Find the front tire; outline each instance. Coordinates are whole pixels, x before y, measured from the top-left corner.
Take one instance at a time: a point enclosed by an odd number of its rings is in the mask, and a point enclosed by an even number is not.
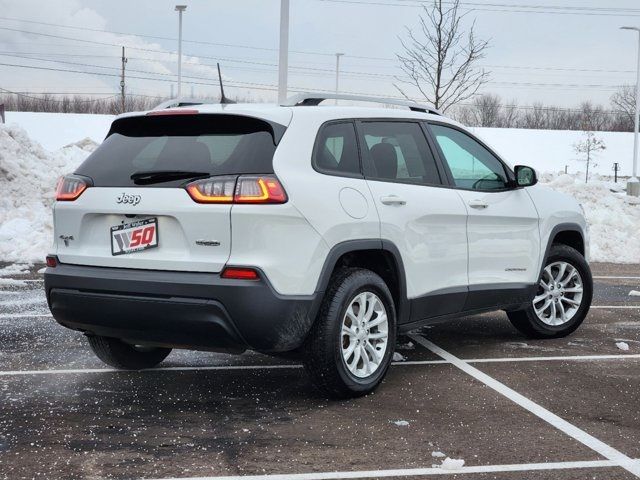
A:
[[[172,350],[168,348],[152,347],[140,347],[129,344],[115,338],[91,335],[87,337],[90,347],[97,357],[106,364],[118,369],[136,370],[155,367],[165,359]]]
[[[583,256],[576,250],[566,245],[554,244],[551,248],[542,273],[536,295],[532,302],[526,309],[517,311],[507,312],[508,317],[515,328],[528,337],[542,339],[564,337],[574,332],[582,323],[586,317],[590,308],[593,294],[593,285],[591,272],[588,264]]]
[[[383,379],[390,364],[395,344],[396,332],[396,319],[394,302],[388,287],[381,277],[371,271],[358,268],[341,269],[334,275],[315,323],[310,332],[304,347],[304,365],[316,387],[324,393],[335,398],[345,398],[362,396],[374,390]]]

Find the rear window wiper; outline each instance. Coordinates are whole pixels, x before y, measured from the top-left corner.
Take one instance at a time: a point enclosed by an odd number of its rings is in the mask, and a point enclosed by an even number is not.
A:
[[[192,179],[208,177],[212,174],[208,172],[186,171],[174,170],[159,170],[155,171],[142,171],[133,173],[130,177],[136,185],[141,185],[159,183],[183,179]]]

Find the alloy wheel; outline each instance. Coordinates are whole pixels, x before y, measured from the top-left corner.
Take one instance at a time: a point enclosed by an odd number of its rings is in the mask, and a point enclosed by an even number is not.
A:
[[[581,305],[584,290],[582,278],[578,270],[569,263],[562,261],[557,261],[546,266],[541,277],[537,294],[533,301],[533,307],[537,317],[545,324],[551,326],[559,326],[568,322],[574,317]]]
[[[377,295],[366,290],[356,295],[349,304],[343,319],[340,338],[342,357],[346,366],[350,373],[359,378],[366,378],[376,372],[382,363],[388,348],[388,322],[387,313],[383,303]]]

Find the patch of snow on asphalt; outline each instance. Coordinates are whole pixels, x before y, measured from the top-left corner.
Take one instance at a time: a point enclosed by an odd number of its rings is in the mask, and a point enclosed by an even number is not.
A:
[[[631,296],[640,296],[640,291],[635,290],[631,290],[628,295]]]
[[[407,358],[398,352],[394,352],[392,361],[393,360],[395,362],[402,362],[407,360]]]
[[[440,466],[441,469],[446,470],[457,470],[461,469],[464,465],[465,461],[462,459],[453,459],[448,457],[444,459],[444,460]]]
[[[29,269],[28,269],[30,265],[26,264],[20,264],[16,263],[7,266],[3,268],[0,268],[0,277],[4,277],[23,274],[29,273]]]
[[[442,453],[444,452],[437,451],[433,451],[431,455],[435,458],[441,458],[446,457],[446,454]]]
[[[404,427],[409,426],[409,422],[405,420],[398,420],[392,422],[397,426]]]
[[[9,278],[0,278],[0,286],[26,286],[27,282],[23,280],[17,280]]]
[[[616,345],[617,348],[624,351],[628,351],[630,347],[629,347],[628,343],[624,342],[617,342]]]
[[[4,261],[42,261],[52,242],[52,207],[57,179],[62,175],[73,172],[76,168],[89,154],[89,149],[95,148],[95,144],[83,140],[79,146],[72,144],[54,152],[48,152],[30,138],[23,129],[15,125],[0,125],[0,198],[0,258]]]

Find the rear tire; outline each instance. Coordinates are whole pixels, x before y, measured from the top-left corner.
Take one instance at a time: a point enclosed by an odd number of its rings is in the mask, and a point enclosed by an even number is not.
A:
[[[303,363],[315,386],[326,395],[335,398],[345,398],[362,396],[374,390],[383,379],[391,362],[395,345],[396,331],[396,318],[394,301],[388,287],[382,278],[371,271],[358,268],[346,268],[337,272],[332,278],[318,315],[303,348],[304,355]]]
[[[550,250],[536,295],[536,299],[524,310],[507,312],[508,317],[515,328],[529,338],[540,339],[561,338],[573,333],[582,323],[586,317],[590,308],[593,292],[593,286],[590,268],[584,257],[576,250],[566,245],[554,244]],[[563,278],[556,282],[554,278],[560,276],[561,270]],[[566,319],[562,319],[562,315],[566,315]],[[572,267],[578,274],[572,272]]]
[[[99,336],[87,336],[90,347],[99,359],[112,367],[119,369],[136,370],[155,367],[165,359],[172,350],[169,348],[152,347],[144,348],[134,346],[115,338]]]

